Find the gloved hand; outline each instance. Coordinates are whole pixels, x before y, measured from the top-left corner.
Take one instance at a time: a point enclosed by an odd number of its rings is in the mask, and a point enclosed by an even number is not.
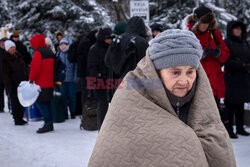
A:
[[[245,70],[249,72],[250,72],[250,64],[245,64],[243,65]]]
[[[215,58],[221,57],[220,56],[221,54],[220,45],[216,47],[217,48],[211,51],[211,56]]]
[[[211,48],[207,48],[203,50],[202,59],[204,59],[214,50]]]
[[[61,85],[63,83],[59,81],[58,81],[54,83],[57,85]]]

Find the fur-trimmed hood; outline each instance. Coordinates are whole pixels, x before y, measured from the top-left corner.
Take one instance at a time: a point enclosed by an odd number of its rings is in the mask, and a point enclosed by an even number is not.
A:
[[[209,31],[214,29],[216,26],[217,22],[216,18],[215,13],[211,12],[213,13],[209,13],[203,16],[199,19],[197,18],[196,14],[190,14],[185,17],[182,22],[181,27],[183,29],[190,30],[195,33],[199,30],[198,29],[199,24],[204,23],[208,23],[209,25],[208,29]]]

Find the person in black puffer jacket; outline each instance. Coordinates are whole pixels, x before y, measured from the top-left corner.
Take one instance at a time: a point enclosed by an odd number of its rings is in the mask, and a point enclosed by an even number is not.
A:
[[[231,138],[237,138],[237,135],[233,131],[232,124],[233,126],[233,118],[235,113],[236,119],[236,124],[237,134],[247,136],[250,134],[243,129],[244,121],[244,102],[248,102],[250,99],[250,57],[249,52],[250,54],[250,49],[249,45],[246,40],[246,26],[240,21],[230,21],[227,26],[227,37],[225,41],[227,45],[230,50],[230,56],[225,65],[225,69],[226,73],[225,72],[226,95],[225,102],[228,113],[229,119],[229,127],[228,131]]]
[[[100,79],[105,83],[109,76],[109,68],[105,65],[104,60],[105,54],[108,49],[109,45],[112,41],[111,37],[112,31],[110,28],[101,28],[98,32],[97,40],[95,44],[90,48],[88,55],[88,60],[87,64],[88,70],[88,76],[93,78]],[[97,83],[95,88],[94,88],[96,92],[98,100],[97,119],[97,126],[100,131],[101,126],[106,114],[108,107],[107,89],[104,87],[105,85],[98,87],[98,83]]]

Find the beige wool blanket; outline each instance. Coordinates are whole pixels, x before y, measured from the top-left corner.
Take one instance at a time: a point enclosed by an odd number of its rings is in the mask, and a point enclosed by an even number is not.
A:
[[[169,101],[163,86],[161,88],[143,89],[127,89],[128,83],[126,79],[133,78],[144,80],[160,79],[149,56],[147,54],[138,64],[136,69],[128,73],[121,85],[122,89],[118,89],[113,98],[99,134],[91,157],[89,163],[88,167],[208,167],[236,167],[233,149],[228,134],[221,121],[208,78],[201,65],[199,67],[197,73],[197,82],[196,91],[189,110],[188,123],[184,124],[177,116]],[[144,83],[137,83],[139,85]]]

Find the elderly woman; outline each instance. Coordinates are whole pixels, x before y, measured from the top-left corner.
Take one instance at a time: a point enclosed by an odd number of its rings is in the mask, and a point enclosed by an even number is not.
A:
[[[5,41],[5,46],[6,54],[3,56],[2,69],[3,80],[6,88],[9,94],[11,101],[12,113],[15,125],[23,125],[27,124],[27,122],[23,120],[24,110],[24,108],[20,103],[17,97],[17,88],[21,81],[24,81],[28,79],[28,77],[24,60],[23,61],[23,56],[18,52],[17,52],[15,43],[10,40],[6,40],[8,41]]]
[[[114,96],[100,132],[93,152],[89,163],[89,167],[96,167],[100,166],[105,167],[111,166],[128,167],[134,166],[137,167],[144,166],[157,167],[174,166],[205,167],[209,166],[232,167],[236,166],[233,152],[229,137],[221,121],[209,81],[200,63],[200,59],[202,54],[202,49],[198,40],[192,32],[185,30],[167,30],[156,36],[151,42],[147,54],[138,64],[136,69],[128,73]],[[131,85],[131,77],[135,82]],[[162,83],[157,81],[162,79]]]

